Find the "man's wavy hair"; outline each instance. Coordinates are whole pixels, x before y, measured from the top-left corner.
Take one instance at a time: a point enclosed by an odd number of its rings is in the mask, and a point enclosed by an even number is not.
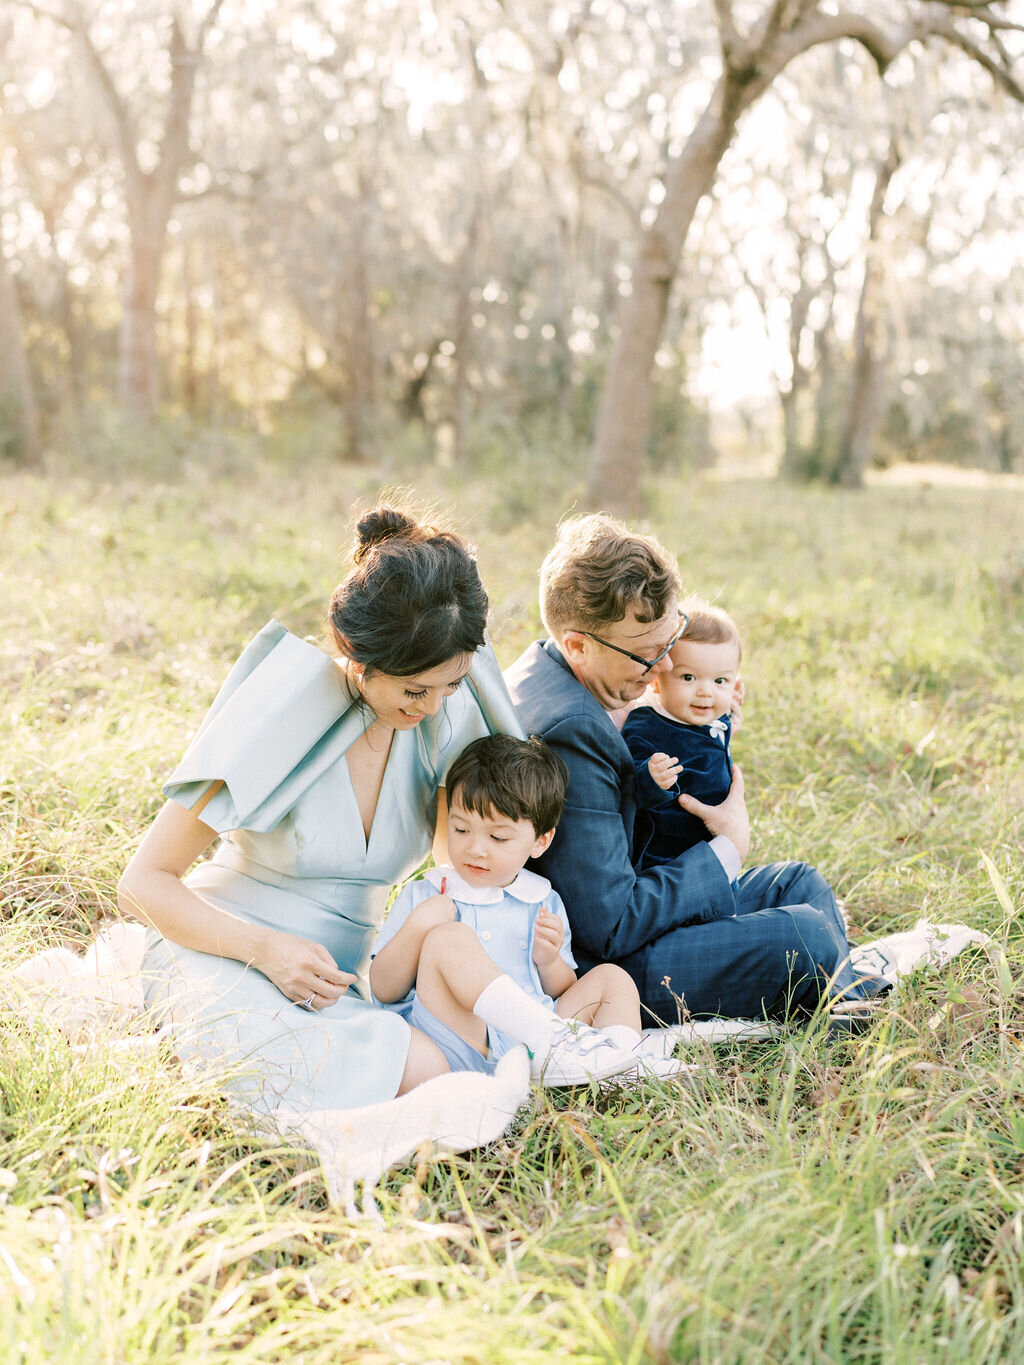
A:
[[[603,628],[622,620],[631,608],[641,623],[654,622],[664,616],[671,599],[680,592],[681,582],[675,560],[654,537],[632,533],[621,522],[601,513],[570,519],[562,524],[555,544],[541,567],[540,598],[542,620],[550,636],[558,642],[568,630],[589,630],[600,633]]]

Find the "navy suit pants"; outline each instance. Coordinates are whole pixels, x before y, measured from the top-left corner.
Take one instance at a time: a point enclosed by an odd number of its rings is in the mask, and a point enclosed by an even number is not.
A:
[[[751,869],[735,882],[736,915],[676,928],[619,962],[637,983],[642,1003],[653,1019],[645,1016],[644,1023],[674,1024],[680,1019],[680,1005],[690,1015],[782,1019],[796,1011],[812,1011],[825,993],[855,999],[876,994],[880,983],[858,981],[846,959],[849,950],[842,921],[831,887],[815,869],[802,862],[784,862]]]

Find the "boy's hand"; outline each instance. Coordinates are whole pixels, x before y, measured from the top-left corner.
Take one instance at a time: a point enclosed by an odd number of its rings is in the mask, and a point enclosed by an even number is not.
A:
[[[532,955],[533,961],[538,967],[544,967],[552,963],[557,959],[564,935],[564,925],[559,917],[542,909],[537,912],[535,923],[534,942]]]
[[[457,916],[455,904],[451,897],[438,893],[421,902],[410,914],[407,922],[425,931],[438,925],[454,921]]]
[[[674,784],[679,774],[683,769],[683,765],[674,758],[664,753],[654,753],[648,761],[648,768],[650,776],[657,786],[663,790],[669,790]]]

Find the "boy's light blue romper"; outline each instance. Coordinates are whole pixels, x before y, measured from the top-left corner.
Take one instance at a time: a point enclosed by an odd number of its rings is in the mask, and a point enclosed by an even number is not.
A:
[[[553,1011],[556,1003],[544,993],[532,956],[536,914],[542,908],[561,919],[565,930],[559,955],[575,971],[576,964],[571,951],[569,925],[562,901],[546,879],[524,868],[508,888],[480,888],[471,886],[449,866],[429,869],[424,877],[403,887],[390,910],[374,946],[374,954],[395,936],[417,905],[440,892],[443,878],[446,892],[456,904],[457,919],[471,926],[490,958],[524,990]],[[438,1043],[452,1069],[492,1073],[500,1057],[517,1044],[516,1038],[489,1028],[487,1058],[424,1007],[413,990],[404,999],[389,1006]]]

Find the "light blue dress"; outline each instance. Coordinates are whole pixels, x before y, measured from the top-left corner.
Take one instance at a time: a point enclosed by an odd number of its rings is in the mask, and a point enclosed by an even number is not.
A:
[[[181,1054],[222,1060],[234,1069],[233,1091],[254,1108],[298,1110],[357,1107],[395,1096],[404,1068],[410,1034],[404,1019],[371,1003],[366,970],[391,886],[419,866],[429,850],[436,817],[436,793],[451,763],[469,742],[491,732],[523,733],[489,644],[477,652],[468,681],[415,730],[395,732],[368,842],[365,837],[344,753],[376,718],[371,709],[351,698],[339,667],[319,649],[271,621],[240,656],[181,762],[164,788],[165,794],[190,810],[217,780],[224,782],[199,817],[223,836],[210,860],[200,863],[184,880],[209,902],[253,923],[296,934],[326,946],[341,969],[356,973],[360,981],[328,1009],[312,1013],[288,1000],[266,976],[246,964],[181,947],[149,930],[143,968],[147,1004],[173,1024]]]

